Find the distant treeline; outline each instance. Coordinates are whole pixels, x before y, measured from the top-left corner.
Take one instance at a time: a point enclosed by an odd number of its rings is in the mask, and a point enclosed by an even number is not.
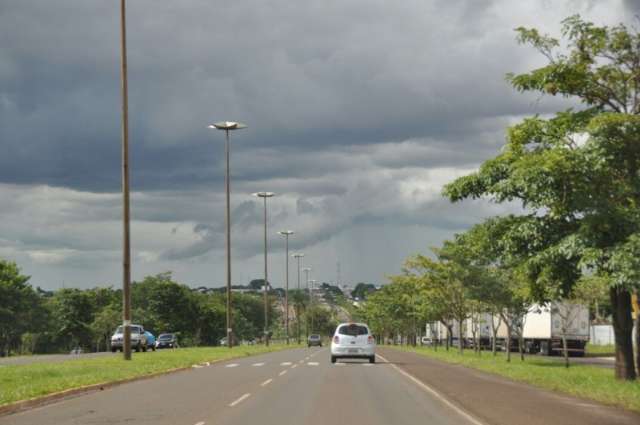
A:
[[[0,259],[0,356],[21,353],[48,353],[65,352],[79,346],[88,351],[100,351],[108,349],[109,340],[114,330],[122,321],[122,290],[109,287],[87,289],[67,288],[49,292],[29,285],[29,277],[22,274],[17,265]],[[177,332],[182,345],[216,345],[225,334],[226,324],[225,290],[194,289],[174,281],[170,272],[144,278],[146,279],[132,284],[132,315],[134,323],[142,325],[156,335],[163,332]],[[246,293],[233,292],[233,329],[238,339],[252,339],[262,335],[264,326],[264,303],[262,294],[251,289],[259,289],[264,281],[253,281],[247,289]],[[281,312],[275,308],[275,303],[280,294],[276,291],[269,291],[270,322],[277,334],[281,319]]]

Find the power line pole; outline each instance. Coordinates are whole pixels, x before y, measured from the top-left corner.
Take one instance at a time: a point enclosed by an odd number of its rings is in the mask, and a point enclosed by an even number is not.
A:
[[[122,184],[123,206],[123,310],[123,354],[125,360],[131,360],[131,295],[130,291],[131,275],[130,234],[130,207],[129,184],[129,152],[128,129],[128,92],[127,69],[126,34],[126,0],[121,0],[120,4],[121,20],[121,85],[122,107]]]

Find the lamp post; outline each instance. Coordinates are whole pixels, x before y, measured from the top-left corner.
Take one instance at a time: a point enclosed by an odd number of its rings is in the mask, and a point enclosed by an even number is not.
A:
[[[131,360],[131,294],[130,290],[131,282],[130,228],[130,207],[129,184],[129,154],[128,131],[128,90],[127,67],[126,34],[126,0],[121,0],[120,4],[121,20],[121,86],[122,108],[122,185],[123,207],[123,256],[122,260],[123,268],[123,354],[124,360]]]
[[[298,295],[300,292],[300,275],[301,267],[300,269],[301,263],[300,265],[301,260],[303,260],[305,254],[301,253],[296,253],[291,256],[297,259],[297,285]],[[299,308],[296,312],[297,336],[297,341],[299,345],[301,343],[300,334],[300,315]]]
[[[285,236],[285,288],[285,325],[286,343],[289,344],[289,310],[288,301],[289,279],[289,236],[295,233],[290,230],[279,231],[279,234]]]
[[[311,333],[314,333],[314,322],[313,301],[313,291],[314,285],[317,281],[313,279],[309,281],[310,283],[310,305],[311,329]]]
[[[232,319],[231,306],[231,252],[230,229],[230,153],[229,132],[235,130],[246,128],[247,127],[244,123],[229,121],[225,121],[209,125],[208,128],[221,130],[225,130],[225,148],[226,166],[225,179],[226,201],[226,213],[225,217],[226,223],[226,290],[227,294],[226,301],[226,325],[227,344],[230,349],[233,345]]]
[[[306,279],[306,283],[307,291],[309,291],[309,273],[312,271],[311,267],[306,267],[302,269],[305,273]],[[309,331],[308,322],[305,320],[306,337],[308,338],[309,334]],[[309,309],[311,306],[311,302],[309,301]],[[309,294],[309,299],[310,301],[310,292]]]
[[[268,247],[267,242],[267,198],[273,197],[275,194],[272,192],[257,192],[252,195],[263,198],[264,204],[264,330],[265,342],[266,346],[269,346],[268,323],[268,279],[267,256]]]

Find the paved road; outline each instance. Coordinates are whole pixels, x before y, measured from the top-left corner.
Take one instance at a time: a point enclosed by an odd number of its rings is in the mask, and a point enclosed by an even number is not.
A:
[[[0,357],[0,366],[5,365],[18,365],[34,363],[51,362],[58,362],[99,357],[110,356],[116,355],[116,353],[106,352],[99,352],[97,353],[85,353],[77,355],[69,354],[56,354],[40,355],[22,356]]]
[[[354,425],[414,425],[420,423],[435,425],[569,424],[592,425],[609,424],[628,425],[640,423],[640,416],[600,405],[549,393],[479,372],[434,361],[414,354],[388,349],[379,349],[381,356],[375,366],[358,360],[331,365],[327,348],[291,350],[233,360],[127,384],[69,399],[47,406],[0,418],[0,425],[152,424],[163,425],[228,425],[232,424],[293,425],[345,424]]]
[[[118,424],[123,423],[169,425],[218,425],[239,424],[282,425],[359,424],[376,425],[428,423],[434,425],[464,425],[473,424],[447,405],[438,400],[389,365],[380,362],[374,365],[360,361],[331,365],[327,348],[299,349],[240,359],[128,384],[70,399],[48,406],[0,418],[0,425]]]

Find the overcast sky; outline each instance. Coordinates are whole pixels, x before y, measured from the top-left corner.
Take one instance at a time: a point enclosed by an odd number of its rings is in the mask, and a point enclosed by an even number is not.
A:
[[[577,13],[601,25],[629,21],[638,10],[637,1],[609,0],[466,0],[328,0],[309,2],[277,0],[128,0],[133,278],[173,270],[177,279],[192,286],[224,285],[224,166],[223,133],[206,129],[209,122],[240,119],[250,127],[232,134],[232,223],[233,283],[238,284],[263,276],[262,206],[250,193],[266,190],[279,194],[269,200],[270,280],[280,287],[284,279],[284,243],[277,230],[292,229],[291,250],[304,252],[314,279],[336,282],[339,261],[342,282],[385,282],[385,275],[398,273],[405,256],[423,251],[486,217],[518,209],[479,201],[452,205],[440,196],[442,185],[471,171],[497,153],[504,140],[505,127],[534,113],[547,114],[567,107],[567,102],[515,93],[504,80],[506,72],[523,72],[545,63],[531,48],[517,45],[513,28],[524,25],[558,35],[561,18]],[[121,285],[119,3],[115,0],[0,0],[0,257],[17,262],[35,285],[49,288]],[[293,261],[291,286],[296,284]]]

